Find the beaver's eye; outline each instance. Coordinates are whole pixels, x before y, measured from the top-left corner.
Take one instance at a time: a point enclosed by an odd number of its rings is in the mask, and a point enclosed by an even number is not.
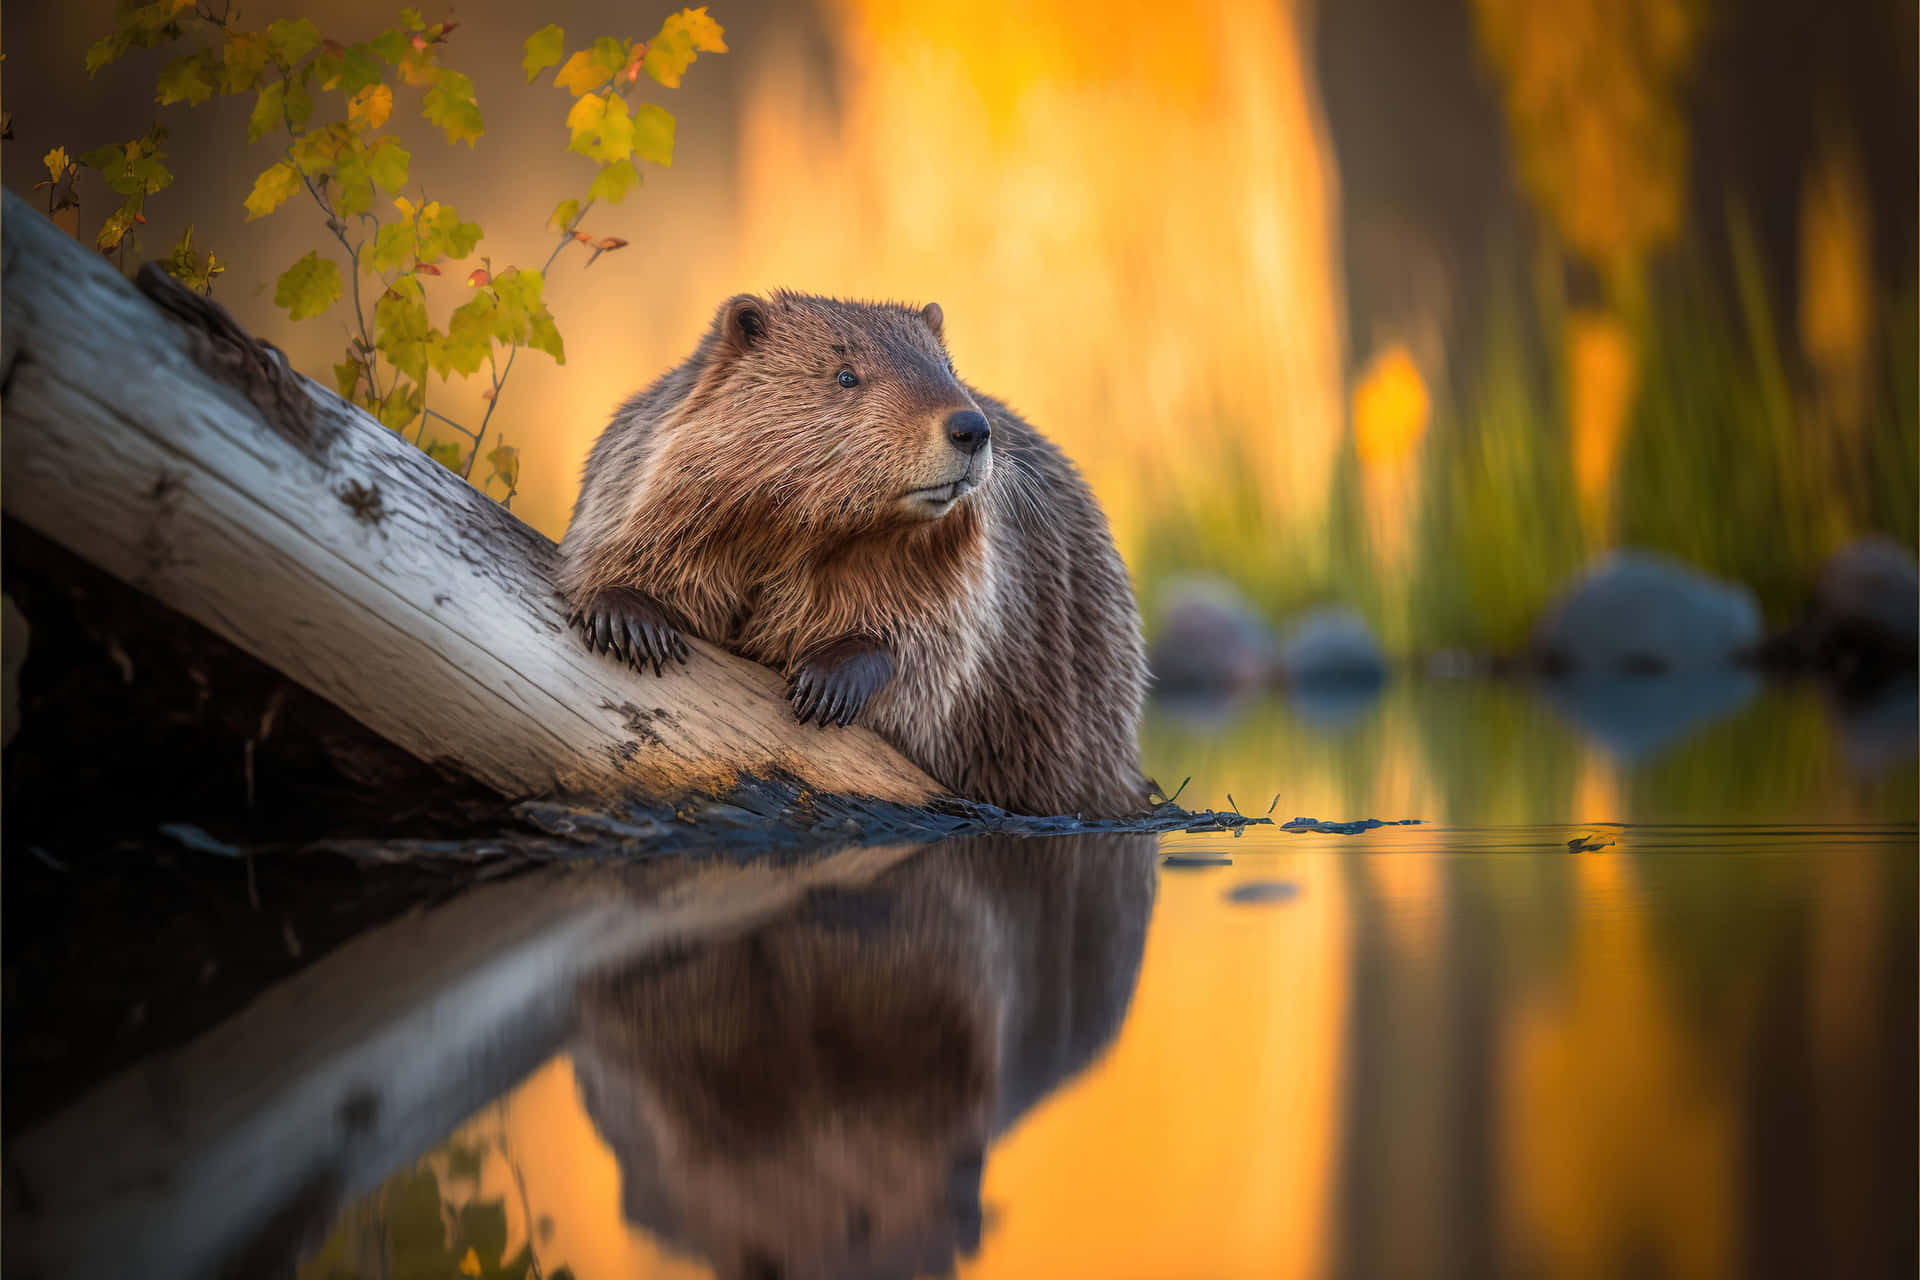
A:
[[[849,369],[842,369],[838,374],[837,381],[841,387],[850,389],[859,385],[860,379]]]

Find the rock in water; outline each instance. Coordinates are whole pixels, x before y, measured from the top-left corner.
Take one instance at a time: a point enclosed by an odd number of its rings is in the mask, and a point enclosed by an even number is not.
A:
[[[1325,684],[1376,685],[1384,681],[1388,668],[1380,644],[1366,621],[1357,612],[1342,608],[1326,608],[1308,612],[1292,625],[1281,651],[1280,668],[1290,685]]]
[[[1552,670],[1648,673],[1698,671],[1724,667],[1750,654],[1761,640],[1761,613],[1753,595],[1746,587],[1717,580],[1671,557],[1640,551],[1619,551],[1599,561],[1549,606],[1532,634],[1531,651],[1535,660]]]
[[[1831,555],[1819,571],[1810,612],[1796,630],[1810,662],[1843,676],[1912,669],[1920,650],[1920,568],[1913,551],[1883,537],[1859,541]]]
[[[1278,644],[1273,630],[1234,586],[1218,578],[1198,577],[1181,580],[1169,587],[1148,659],[1156,690],[1171,692],[1233,692],[1258,687],[1271,679],[1276,667]]]

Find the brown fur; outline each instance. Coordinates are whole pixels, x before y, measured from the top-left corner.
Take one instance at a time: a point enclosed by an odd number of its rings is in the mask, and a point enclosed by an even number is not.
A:
[[[893,656],[893,676],[857,716],[954,792],[1022,812],[1115,815],[1142,808],[1149,788],[1138,767],[1137,728],[1146,675],[1136,603],[1097,502],[1069,460],[1009,408],[958,381],[941,342],[939,311],[781,294],[769,301],[743,296],[727,302],[692,357],[621,407],[590,455],[572,524],[562,545],[561,590],[580,611],[605,589],[631,586],[653,598],[688,632],[795,677],[812,654],[851,637],[873,641]],[[978,486],[933,519],[902,505],[904,491],[946,483],[970,464]],[[974,408],[991,422],[991,443],[971,465],[946,437],[949,414]],[[861,379],[852,390],[835,380],[843,367]]]

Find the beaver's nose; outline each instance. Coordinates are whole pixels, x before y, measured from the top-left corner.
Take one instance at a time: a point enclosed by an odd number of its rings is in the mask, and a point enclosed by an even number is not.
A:
[[[982,413],[972,410],[955,412],[947,420],[946,424],[950,439],[956,448],[967,454],[977,453],[990,441],[991,429],[988,420]]]

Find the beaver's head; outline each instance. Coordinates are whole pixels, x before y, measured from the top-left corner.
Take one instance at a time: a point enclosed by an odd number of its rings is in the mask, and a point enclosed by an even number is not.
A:
[[[782,292],[768,300],[743,293],[723,303],[702,351],[700,372],[688,401],[687,422],[697,423],[706,451],[723,456],[727,484],[757,486],[757,491],[809,524],[858,526],[940,520],[990,477],[994,453],[989,420],[959,382],[943,343],[941,308],[848,302]]]

